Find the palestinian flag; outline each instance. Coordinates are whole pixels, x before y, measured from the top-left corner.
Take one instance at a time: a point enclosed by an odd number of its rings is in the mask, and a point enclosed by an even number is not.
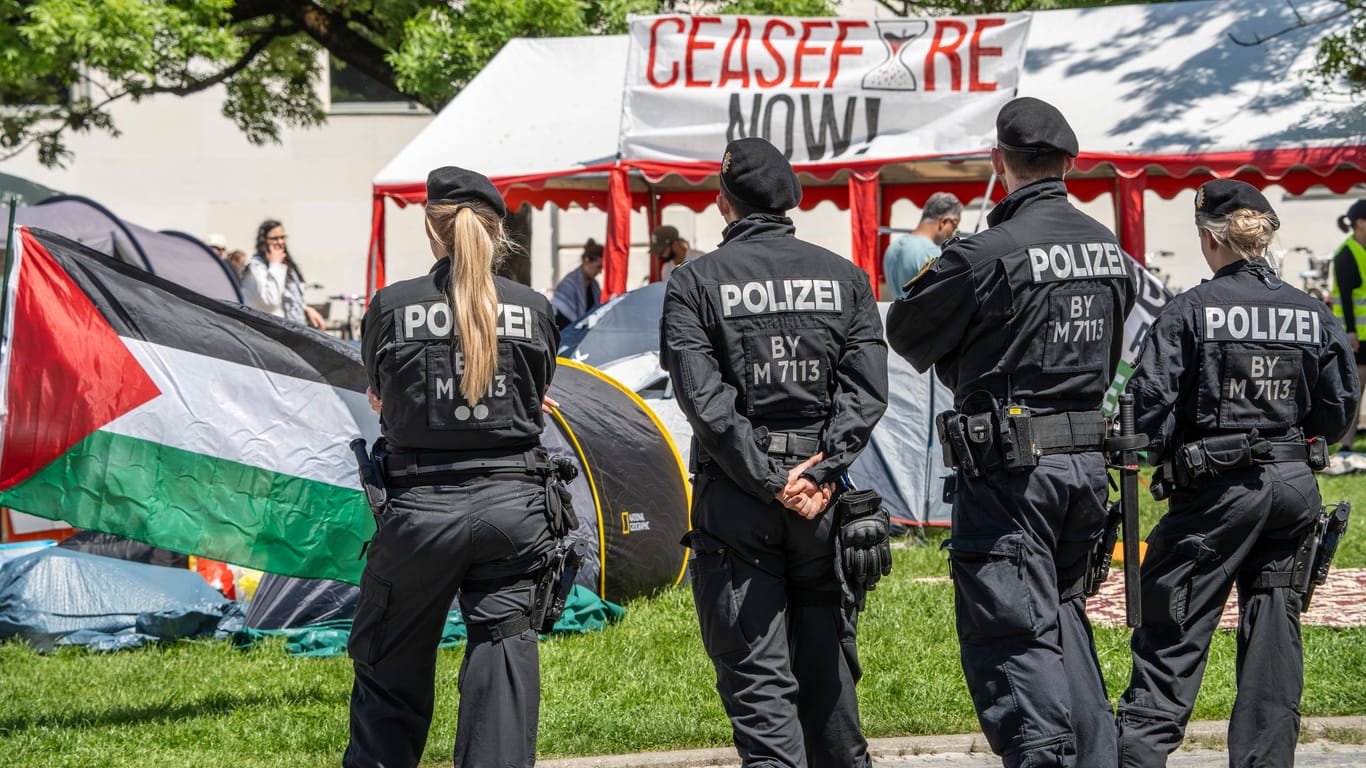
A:
[[[164,548],[287,575],[359,582],[362,548],[375,529],[347,443],[356,436],[374,439],[379,426],[364,397],[365,377],[356,351],[338,340],[247,308],[211,299],[104,256],[55,234],[19,227],[12,232],[13,262],[8,274],[0,372],[0,506],[138,540]]]

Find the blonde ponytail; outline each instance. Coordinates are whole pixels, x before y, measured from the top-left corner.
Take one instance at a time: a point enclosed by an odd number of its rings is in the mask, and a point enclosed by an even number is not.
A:
[[[498,341],[496,329],[498,303],[493,274],[495,242],[484,223],[471,207],[462,206],[455,216],[450,289],[449,294],[455,319],[452,330],[458,331],[460,349],[464,358],[464,369],[460,381],[461,392],[470,405],[477,405],[488,390],[498,365]]]
[[[498,366],[498,339],[496,331],[498,302],[493,273],[508,245],[497,214],[485,205],[466,202],[459,204],[440,203],[427,205],[428,231],[451,256],[451,271],[447,294],[454,318],[452,326],[452,352],[458,348],[463,356],[463,371],[460,375],[460,391],[471,406],[478,404],[488,391]]]

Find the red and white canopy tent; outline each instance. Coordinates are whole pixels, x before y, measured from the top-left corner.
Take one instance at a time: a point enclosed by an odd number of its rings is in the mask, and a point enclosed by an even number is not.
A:
[[[1126,250],[1140,259],[1144,251],[1144,191],[1170,198],[1213,177],[1237,177],[1259,187],[1276,184],[1296,195],[1317,184],[1341,194],[1366,179],[1366,105],[1343,96],[1322,95],[1304,87],[1318,42],[1333,24],[1298,28],[1294,11],[1280,0],[1217,0],[1031,13],[1018,92],[1057,105],[1077,131],[1082,152],[1067,188],[1082,201],[1113,195],[1118,233]],[[742,93],[741,108],[752,103],[733,70],[726,88],[709,81],[700,61],[714,56],[717,72],[749,63],[738,53],[746,43],[757,53],[752,73],[774,75],[778,53],[759,64],[767,19],[751,19],[751,36],[735,35],[736,22],[664,16],[656,35],[676,34],[675,61],[650,60],[625,37],[514,39],[376,178],[367,288],[371,292],[384,284],[385,202],[425,203],[424,179],[431,168],[453,164],[477,169],[491,177],[511,206],[595,206],[608,213],[605,294],[625,290],[631,210],[644,210],[653,229],[664,206],[678,203],[699,211],[714,201],[726,128],[682,101],[657,101],[626,94],[655,72],[655,85],[678,73],[679,92]],[[899,198],[921,205],[935,191],[949,191],[968,201],[987,192],[991,135],[979,121],[946,142],[972,145],[945,153],[943,135],[881,154],[848,152],[815,164],[793,157],[804,183],[803,210],[828,200],[851,212],[851,257],[878,284],[882,246],[877,233]],[[999,56],[990,41],[1011,16],[933,19],[914,53],[894,51],[889,40],[882,69],[895,60],[927,89],[935,76],[970,97],[977,76],[974,55]],[[818,85],[827,70],[808,71],[822,61],[841,63],[837,50],[857,21],[785,19],[796,62],[808,64],[807,80]],[[667,112],[645,139],[622,130],[653,104]],[[881,95],[883,116],[925,108],[925,104],[901,99],[905,94]],[[1309,19],[1328,14],[1336,4],[1314,0],[1294,4]],[[865,24],[886,39],[898,21]],[[821,135],[845,116],[836,110],[829,126],[811,117]],[[659,150],[674,132],[685,150]],[[1240,45],[1233,39],[1271,38],[1258,45]],[[706,34],[722,34],[709,50]],[[632,28],[638,37],[653,17]]]

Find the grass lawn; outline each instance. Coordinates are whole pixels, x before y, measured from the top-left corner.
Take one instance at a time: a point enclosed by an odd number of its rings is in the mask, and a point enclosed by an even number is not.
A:
[[[68,649],[43,657],[16,643],[0,644],[0,764],[58,766],[318,766],[338,764],[346,739],[351,669],[347,660],[286,657],[278,640],[244,652],[216,642],[187,642],[104,655]],[[632,602],[622,623],[594,635],[551,638],[542,644],[543,695],[539,746],[543,757],[728,745],[730,729],[713,689],[713,672],[699,644],[690,591],[683,589]],[[931,531],[925,544],[896,550],[896,572],[877,589],[861,622],[860,647],[865,676],[859,690],[866,733],[871,737],[975,731],[977,725],[958,664],[946,560],[937,547],[945,534]],[[1308,716],[1366,714],[1366,628],[1336,630],[1311,627],[1305,629],[1307,688],[1301,711]],[[1216,636],[1195,718],[1225,719],[1233,702],[1235,637],[1229,631]],[[439,654],[437,711],[424,764],[449,764],[457,700],[455,682],[461,651],[457,648]],[[1118,696],[1128,679],[1128,630],[1099,628],[1096,641],[1112,696]],[[1321,477],[1325,500],[1366,500],[1366,476]],[[1336,560],[1339,567],[1366,567],[1366,522],[1354,522]],[[1165,507],[1144,495],[1144,528],[1152,526]]]

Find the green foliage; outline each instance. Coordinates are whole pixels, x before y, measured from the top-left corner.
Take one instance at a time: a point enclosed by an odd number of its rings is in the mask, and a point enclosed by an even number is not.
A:
[[[227,0],[184,0],[180,2],[146,3],[133,0],[43,0],[36,2],[0,1],[0,102],[7,107],[0,116],[0,159],[35,143],[42,163],[56,165],[69,155],[62,141],[62,133],[102,130],[117,134],[106,108],[109,103],[124,97],[135,98],[156,92],[171,92],[192,87],[217,65],[240,56],[245,44],[226,27]]]
[[[1345,30],[1329,35],[1323,39],[1317,52],[1314,71],[1323,85],[1330,89],[1340,82],[1345,82],[1348,90],[1355,95],[1366,91],[1366,3],[1361,0],[1342,0],[1340,14],[1350,16],[1350,24]]]

